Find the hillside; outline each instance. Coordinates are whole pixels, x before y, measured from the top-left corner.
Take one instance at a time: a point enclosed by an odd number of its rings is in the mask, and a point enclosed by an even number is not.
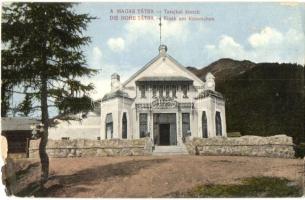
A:
[[[207,66],[200,69],[198,69],[194,67],[186,67],[192,72],[203,80],[204,80],[205,76],[208,72],[210,72],[215,76],[216,80],[216,81],[230,79],[235,76],[243,73],[250,69],[251,69],[256,66],[256,64],[250,61],[245,60],[243,61],[238,61],[228,58],[224,58],[216,61]]]
[[[295,144],[305,140],[304,127],[304,67],[296,64],[260,63],[255,63],[248,61],[238,61],[230,59],[221,59],[201,69],[197,69],[191,66],[187,68],[203,80],[206,73],[211,72],[216,78],[216,90],[220,92],[224,95],[226,102],[226,106],[227,126],[228,132],[239,131],[244,135],[261,135],[265,136],[279,134],[286,134],[293,137]]]

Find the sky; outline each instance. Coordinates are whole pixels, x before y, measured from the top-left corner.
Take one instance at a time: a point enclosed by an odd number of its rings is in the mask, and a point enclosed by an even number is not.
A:
[[[74,8],[77,13],[87,13],[97,18],[90,23],[82,35],[91,36],[91,43],[82,48],[87,59],[88,66],[99,71],[96,76],[89,78],[81,78],[82,83],[94,83],[95,89],[90,95],[94,100],[101,99],[110,89],[111,74],[118,73],[121,77],[121,82],[123,82],[140,69],[158,54],[158,49],[160,42],[159,16],[162,15],[162,44],[167,45],[169,54],[184,66],[190,66],[202,68],[221,58],[230,58],[238,60],[249,60],[253,62],[265,62],[296,63],[304,65],[305,55],[305,40],[304,36],[305,20],[305,3],[281,3],[277,2],[269,3],[260,2],[252,3],[233,3],[225,2],[210,3],[206,2],[176,3],[138,3],[126,3],[84,2],[77,4]],[[111,16],[139,16],[137,9],[153,10],[154,12],[142,15],[153,17],[153,20],[110,20]],[[191,16],[208,20],[189,20],[182,21],[177,19],[184,16]],[[136,13],[118,14],[118,10],[125,11],[135,9]],[[14,94],[14,100],[16,106],[23,98]],[[167,20],[163,18],[176,16],[176,20],[172,21]],[[174,12],[182,10],[182,14],[170,14],[167,12]],[[56,115],[57,111],[52,109],[50,115]],[[186,10],[196,12],[192,14],[185,14]]]
[[[91,22],[84,34],[90,36],[92,41],[84,50],[89,66],[100,70],[99,74],[92,78],[82,81],[94,83],[96,88],[92,95],[93,99],[101,99],[105,93],[110,92],[110,75],[116,72],[120,74],[122,83],[158,54],[158,48],[160,44],[159,37],[160,33],[158,24],[159,10],[163,17],[174,15],[167,12],[177,10],[199,11],[199,14],[194,14],[190,16],[202,17],[209,20],[189,21],[170,21],[162,19],[162,43],[168,46],[168,53],[184,66],[190,66],[201,68],[221,58],[230,58],[238,60],[249,60],[255,62],[284,62],[304,64],[304,46],[305,4],[289,3],[233,3],[197,3],[123,3],[88,2],[78,4],[75,8],[76,12],[87,13],[98,18]],[[151,9],[155,12],[148,16],[155,16],[154,20],[116,20],[110,20],[110,16],[118,15],[117,9]],[[186,13],[176,15],[177,19]],[[124,16],[139,15],[138,13],[130,14]]]

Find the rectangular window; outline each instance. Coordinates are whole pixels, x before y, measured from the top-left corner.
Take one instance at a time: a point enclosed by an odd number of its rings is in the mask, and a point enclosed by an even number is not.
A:
[[[141,86],[140,85],[139,90],[140,88],[141,98],[145,98],[145,86]]]
[[[139,124],[140,138],[146,137],[144,136],[146,135],[148,128],[147,124],[148,119],[146,118],[148,118],[148,114],[146,113],[140,113],[139,116]]]
[[[8,153],[27,153],[29,146],[29,138],[31,137],[30,134],[26,133],[22,134],[18,134],[18,132],[15,133],[11,132],[11,133],[6,135],[6,136],[8,143]]]
[[[153,86],[153,98],[157,97],[156,96],[157,91],[157,87],[155,86]]]
[[[170,86],[165,86],[166,96],[166,97],[170,97]]]
[[[173,86],[172,89],[172,96],[173,98],[177,98],[176,94],[177,88],[177,86]]]
[[[188,88],[188,86],[186,85],[182,86],[181,87],[183,94],[183,98],[188,98],[187,94]]]
[[[187,135],[190,130],[190,114],[188,113],[182,113],[182,132],[184,137],[187,136]]]
[[[162,84],[159,88],[159,97],[163,97],[163,87]]]

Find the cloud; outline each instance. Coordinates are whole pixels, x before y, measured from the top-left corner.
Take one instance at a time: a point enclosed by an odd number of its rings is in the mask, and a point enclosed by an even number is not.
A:
[[[81,80],[84,84],[88,84],[91,83],[94,85],[95,89],[90,94],[91,97],[96,100],[102,98],[106,93],[110,92],[110,89],[111,75],[116,72],[117,73],[118,71],[121,77],[121,82],[125,81],[129,77],[134,73],[137,69],[125,64],[126,65],[121,65],[120,63],[116,64],[114,64],[111,62],[107,62],[100,47],[94,45],[90,52],[90,54],[88,58],[89,67],[91,68],[98,69],[103,69],[98,71],[98,72],[99,73],[94,76],[89,78],[87,77],[82,77]]]
[[[256,48],[259,47],[265,47],[273,44],[277,44],[282,43],[283,39],[283,34],[276,30],[269,27],[265,27],[260,33],[255,33],[250,36],[248,40],[252,47]]]
[[[88,80],[90,79],[83,81],[88,84],[89,83],[93,83],[95,88],[94,87],[94,91],[91,92],[90,96],[95,100],[101,99],[105,94],[110,92],[111,90],[111,80],[110,76],[101,76],[103,77],[98,77],[94,79]],[[120,82],[122,83],[131,75],[125,76],[125,75],[120,77]]]
[[[207,49],[211,57],[229,57],[238,59],[244,56],[244,50],[242,46],[234,40],[235,39],[231,37],[226,35],[222,35],[217,45],[206,45],[206,49]]]
[[[90,94],[91,98],[95,100],[101,99],[104,95],[110,91],[110,78],[106,79],[96,78],[92,79],[89,79],[83,80],[83,83],[87,84],[92,83],[94,85],[94,89]]]
[[[304,35],[300,32],[294,29],[290,29],[286,32],[281,32],[273,28],[269,27],[264,27],[261,31],[251,34],[248,38],[244,46],[238,42],[233,38],[227,35],[221,36],[217,44],[210,44],[205,46],[205,48],[213,59],[217,59],[225,57],[229,57],[234,59],[238,59],[242,60],[247,59],[256,62],[286,62],[304,64],[305,55],[304,54],[305,50],[304,45]],[[247,44],[250,47],[246,48]]]
[[[165,39],[170,38],[174,38],[177,40],[186,40],[190,34],[190,32],[187,26],[188,26],[188,22],[184,21],[183,22],[179,21],[172,21],[174,22],[168,21],[164,21],[163,24],[163,30],[162,35]]]
[[[231,37],[224,35],[223,35],[220,40],[219,43],[219,48],[222,49],[228,49],[232,52],[236,53],[237,51],[237,53],[243,51],[242,46],[238,43]]]
[[[159,38],[160,29],[157,16],[156,18],[155,16],[155,20],[150,23],[146,21],[142,21],[138,20],[128,22],[124,27],[127,33],[125,38],[128,44],[131,44],[136,41],[140,38],[150,38],[154,40],[158,40]],[[185,41],[188,37],[190,33],[187,27],[188,26],[188,22],[184,21],[163,21],[162,24],[162,40],[166,40],[169,39],[179,41]]]
[[[120,82],[122,83],[128,79],[137,69],[132,69],[131,66],[126,66],[127,69],[130,69],[128,70],[122,70],[122,67],[119,65],[106,63],[102,62],[103,70],[95,76],[90,78],[83,78],[82,81],[86,84],[93,83],[94,87],[94,91],[91,92],[90,95],[94,100],[101,99],[105,94],[110,92],[111,88],[111,75],[114,73],[118,73],[119,71],[120,78]]]
[[[125,46],[125,42],[123,38],[119,37],[117,38],[110,38],[107,42],[108,47],[113,51],[115,52],[119,52],[123,50],[124,50]]]

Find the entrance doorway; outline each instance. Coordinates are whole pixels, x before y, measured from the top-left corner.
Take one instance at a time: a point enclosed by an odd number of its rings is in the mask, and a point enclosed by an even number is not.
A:
[[[153,132],[154,144],[157,145],[177,145],[177,134],[176,117],[176,113],[154,113],[153,116]]]
[[[159,124],[159,128],[160,140],[160,144],[158,145],[170,145],[170,124]]]

